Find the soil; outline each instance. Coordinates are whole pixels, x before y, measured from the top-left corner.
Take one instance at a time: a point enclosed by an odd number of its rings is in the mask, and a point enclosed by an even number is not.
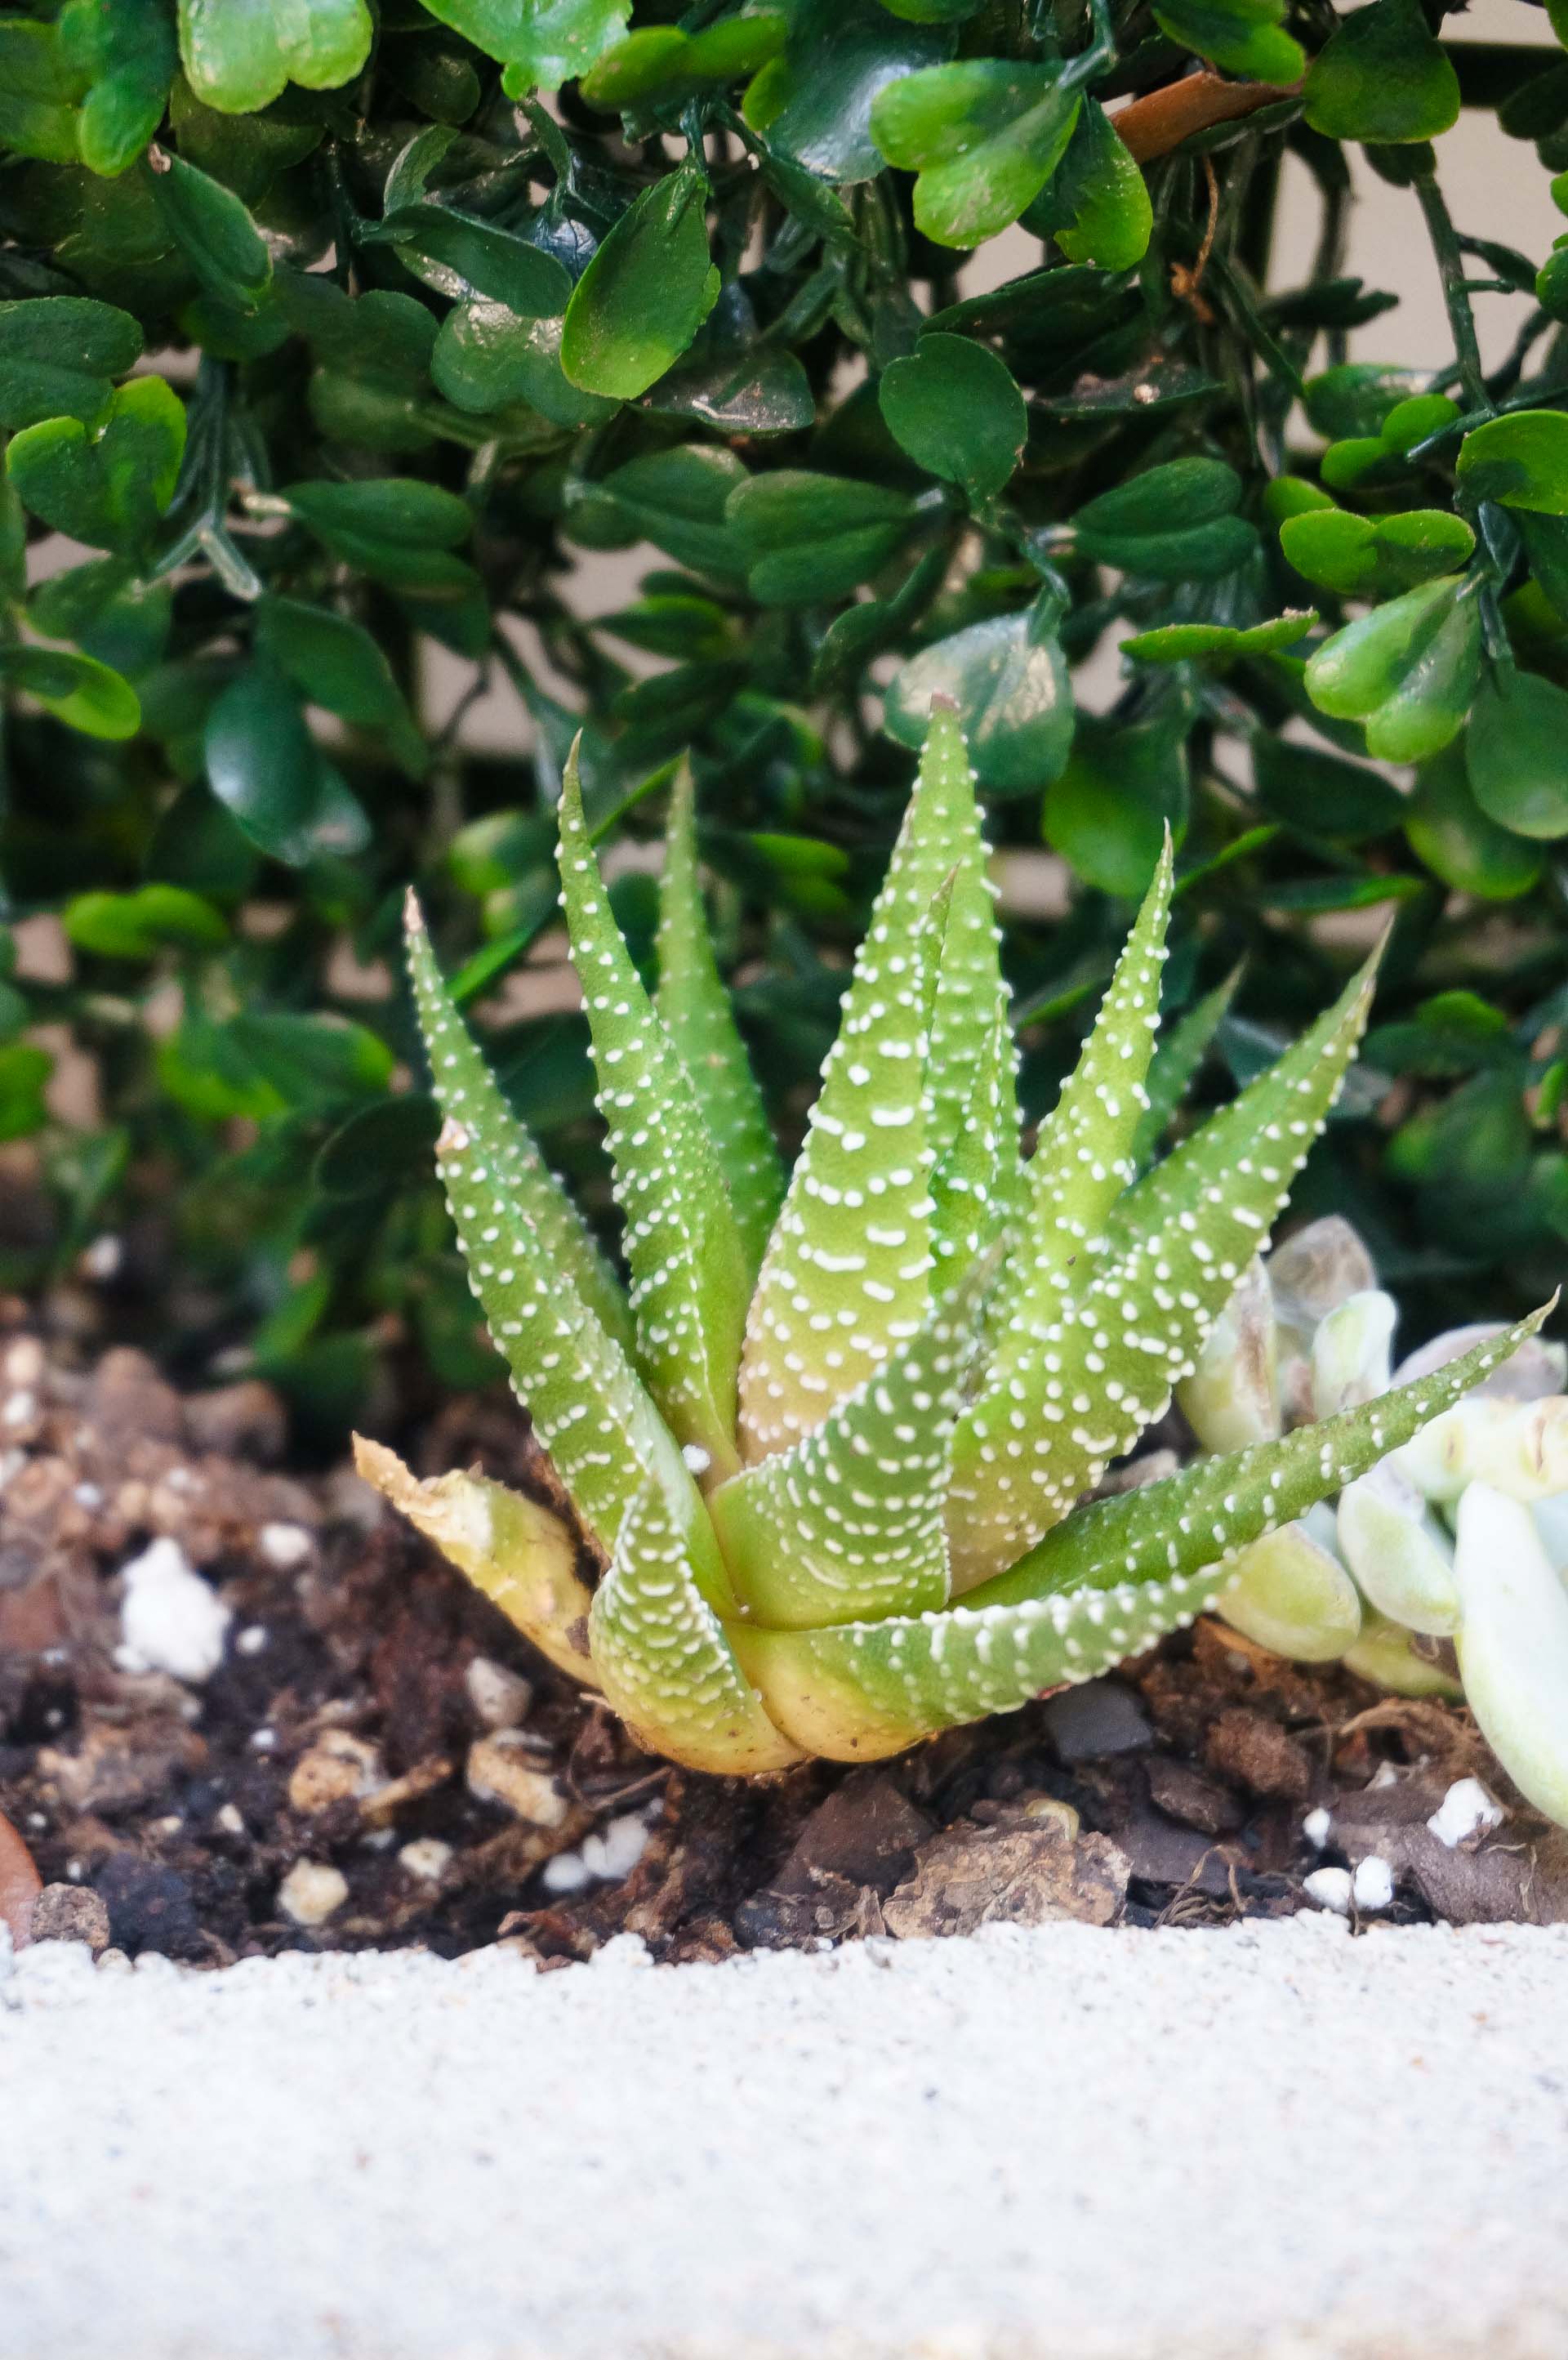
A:
[[[16,1305],[0,1330],[0,1913],[17,1939],[61,1937],[210,1966],[279,1950],[421,1946],[449,1957],[502,1939],[547,1965],[587,1957],[618,1932],[640,1934],[659,1959],[719,1959],[743,1950],[962,1931],[993,1921],[1208,1926],[1314,1907],[1303,1881],[1321,1867],[1386,1862],[1394,1890],[1380,1922],[1568,1919],[1568,1841],[1510,1792],[1462,1710],[1383,1697],[1342,1670],[1283,1664],[1209,1620],[1124,1671],[870,1768],[821,1765],[752,1785],[686,1775],[648,1757],[347,1470],[289,1473],[282,1404],[256,1381],[183,1396],[129,1349],[74,1368],[27,1331]],[[549,1499],[548,1472],[517,1410],[489,1396],[456,1401],[405,1448],[421,1474],[467,1463]],[[1454,1783],[1475,1776],[1500,1804],[1499,1822],[1453,1843],[1427,1827]]]

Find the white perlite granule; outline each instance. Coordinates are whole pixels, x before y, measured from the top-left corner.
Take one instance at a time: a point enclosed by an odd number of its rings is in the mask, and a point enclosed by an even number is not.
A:
[[[191,1565],[178,1541],[161,1536],[122,1568],[124,1593],[121,1618],[122,1644],[115,1653],[120,1668],[132,1672],[161,1671],[196,1685],[210,1677],[222,1660],[232,1612]]]

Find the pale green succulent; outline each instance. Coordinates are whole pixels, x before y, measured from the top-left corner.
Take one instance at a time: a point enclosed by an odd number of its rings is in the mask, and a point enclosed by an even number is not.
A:
[[[1273,1651],[1309,1660],[1342,1660],[1365,1677],[1400,1693],[1463,1698],[1516,1786],[1549,1817],[1568,1825],[1568,1353],[1538,1337],[1498,1365],[1482,1385],[1343,1489],[1334,1510],[1323,1503],[1243,1551],[1221,1612],[1247,1635]],[[1475,1327],[1436,1338],[1393,1371],[1390,1353],[1398,1306],[1377,1286],[1370,1258],[1347,1224],[1334,1218],[1312,1225],[1276,1254],[1253,1263],[1178,1395],[1199,1440],[1211,1448],[1273,1438],[1302,1418],[1321,1417],[1381,1393],[1397,1379],[1420,1380],[1504,1331]]]
[[[648,1749],[707,1771],[767,1773],[811,1754],[866,1760],[1101,1671],[1214,1605],[1232,1582],[1236,1552],[1357,1479],[1532,1333],[1532,1319],[1416,1384],[1113,1498],[1091,1495],[1192,1370],[1332,1107],[1363,1027],[1373,979],[1365,969],[1294,1049],[1139,1179],[1171,866],[1161,860],[1080,1060],[1027,1162],[1021,1155],[1013,1044],[971,769],[955,716],[936,710],[900,836],[853,971],[803,1148],[787,1182],[713,959],[697,877],[690,782],[678,789],[670,822],[656,998],[650,1000],[612,916],[570,768],[560,804],[562,900],[591,1033],[630,1285],[622,1285],[500,1095],[442,986],[416,909],[410,909],[411,972],[443,1121],[437,1156],[477,1300],[604,1571],[591,1590],[572,1543],[549,1511],[476,1476],[417,1484],[387,1452],[365,1445],[361,1465],[555,1659],[597,1688]]]

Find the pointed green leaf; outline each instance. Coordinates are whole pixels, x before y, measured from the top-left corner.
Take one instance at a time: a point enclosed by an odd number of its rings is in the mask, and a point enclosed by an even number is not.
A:
[[[244,314],[256,310],[273,277],[271,257],[267,243],[245,204],[232,191],[180,156],[154,150],[154,195],[165,226],[205,294]]]
[[[842,1007],[840,1026],[752,1305],[741,1371],[741,1435],[748,1461],[790,1447],[920,1325],[930,1292],[932,1142],[931,1032],[938,964],[946,947],[932,925],[933,900],[947,886],[942,923],[948,926],[971,848],[973,791],[957,727],[949,714],[933,734]],[[966,892],[948,985],[955,1010],[971,1003],[985,955],[978,910]],[[943,1098],[964,1104],[972,1076],[953,1067],[942,1079]],[[983,1039],[978,1021],[969,1037],[971,1056]]]
[[[719,1159],[751,1277],[755,1278],[786,1189],[783,1164],[715,960],[698,879],[693,784],[690,765],[682,764],[670,802],[658,939],[659,978],[655,1007],[688,1072]]]
[[[1302,1515],[1315,1502],[1345,1489],[1447,1409],[1536,1333],[1547,1314],[1542,1308],[1423,1378],[1330,1418],[1221,1457],[1199,1459],[1163,1481],[1086,1505],[1051,1530],[1027,1557],[975,1593],[980,1605],[1134,1583],[1187,1612],[1193,1606],[1192,1588],[1208,1584],[1217,1551],[1227,1564],[1247,1545]]]
[[[633,1500],[649,1484],[656,1486],[688,1545],[700,1587],[715,1606],[729,1603],[728,1582],[705,1510],[681,1451],[618,1344],[580,1297],[512,1195],[475,1131],[449,1116],[437,1141],[437,1164],[475,1296],[493,1340],[513,1371],[514,1387],[581,1514],[607,1553],[613,1551]]]
[[[931,1144],[940,1156],[956,1138],[973,1102],[976,1057],[994,1039],[998,1010],[1006,1016],[1008,996],[1001,968],[1001,939],[987,869],[988,852],[975,795],[975,776],[956,711],[934,703],[924,738],[917,797],[923,803],[929,846],[925,860],[933,892],[943,877],[953,876],[952,897],[941,953],[927,1071]],[[1011,1085],[1013,1064],[1010,1026],[1006,1034],[1007,1085],[1000,1111],[1010,1120],[1015,1151],[1018,1119]]]
[[[814,1627],[855,1616],[912,1612],[945,1602],[949,1588],[943,1518],[953,1431],[966,1374],[978,1342],[978,1313],[994,1265],[979,1265],[931,1306],[921,1327],[794,1448],[744,1471],[713,1493],[711,1512],[738,1595],[763,1622],[786,1627]]]
[[[947,1284],[965,1271],[1018,1208],[1024,1179],[1019,1159],[1019,1112],[1016,1090],[1017,1052],[1006,996],[998,996],[991,1025],[973,1064],[973,1086],[962,1120],[940,1155],[931,1178],[933,1251]]]
[[[1173,856],[1168,830],[1158,866],[1075,1069],[1044,1125],[1025,1175],[1029,1204],[1006,1303],[1017,1348],[1003,1356],[1006,1366],[1016,1362],[1027,1338],[1058,1319],[1070,1295],[1081,1295],[1112,1207],[1133,1179],[1133,1148],[1149,1100],[1145,1087],[1159,1022],[1160,986],[1173,879]]]
[[[1232,1002],[1242,975],[1239,965],[1218,986],[1192,1004],[1156,1048],[1146,1083],[1149,1103],[1135,1133],[1132,1160],[1139,1171],[1153,1160],[1167,1130],[1198,1073]]]
[[[1107,1222],[1108,1246],[1092,1284],[1055,1327],[1045,1329],[964,1415],[956,1437],[949,1524],[955,1589],[964,1590],[1012,1565],[1059,1521],[1167,1405],[1173,1385],[1192,1371],[1204,1338],[1267,1234],[1333,1104],[1365,1026],[1374,978],[1370,964],[1299,1043],[1123,1197]]]
[[[1185,1585],[1180,1605],[1173,1602],[1171,1585],[1126,1586],[975,1607],[965,1606],[814,1632],[770,1632],[736,1627],[735,1651],[765,1699],[772,1721],[806,1751],[834,1760],[879,1759],[945,1729],[1016,1709],[1035,1697],[1103,1673],[1215,1603],[1233,1576],[1223,1565]]]
[[[690,160],[643,191],[596,250],[567,305],[560,355],[563,373],[573,385],[589,393],[630,400],[648,389],[688,348],[719,296],[720,274],[710,259],[705,213],[710,187],[702,172]]]
[[[705,1455],[718,1480],[734,1470],[736,1370],[746,1314],[746,1273],[741,1239],[699,1100],[673,1043],[649,1000],[609,907],[584,821],[575,752],[565,769],[560,809],[562,897],[574,964],[581,978],[618,1203],[623,1212],[638,1357],[659,1408],[679,1441]]]
[[[621,1285],[559,1180],[550,1173],[529,1132],[506,1103],[455,1006],[441,975],[416,901],[410,893],[407,909],[408,962],[419,1019],[432,1076],[433,1092],[442,1113],[466,1129],[499,1186],[528,1220],[543,1251],[588,1309],[623,1349],[632,1347],[632,1321]]]
[[[623,1524],[609,1571],[595,1592],[590,1620],[591,1650],[607,1700],[646,1748],[698,1769],[723,1775],[751,1775],[787,1767],[800,1757],[796,1749],[774,1726],[738,1663],[721,1622],[699,1588],[681,1533],[655,1487],[643,1488]]]

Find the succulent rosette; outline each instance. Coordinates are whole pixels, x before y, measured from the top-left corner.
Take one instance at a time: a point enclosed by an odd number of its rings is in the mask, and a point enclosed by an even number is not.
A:
[[[1015,1053],[973,774],[955,714],[935,706],[905,822],[853,969],[800,1153],[787,1176],[720,978],[701,898],[690,778],[673,797],[652,997],[613,918],[572,768],[561,796],[560,873],[621,1218],[622,1279],[508,1108],[445,990],[417,910],[410,906],[410,969],[443,1123],[437,1157],[476,1299],[574,1510],[584,1546],[549,1508],[475,1475],[418,1482],[379,1445],[361,1445],[361,1467],[556,1661],[598,1689],[648,1749],[705,1771],[765,1774],[811,1755],[868,1760],[1105,1670],[1221,1601],[1247,1572],[1245,1553],[1355,1486],[1534,1335],[1539,1313],[1409,1382],[1286,1429],[1279,1419],[1150,1484],[1095,1496],[1179,1386],[1201,1382],[1236,1298],[1340,1088],[1363,1030],[1374,980],[1370,963],[1279,1062],[1142,1172],[1172,871],[1166,847],[1075,1068],[1026,1157],[1015,1085]]]

